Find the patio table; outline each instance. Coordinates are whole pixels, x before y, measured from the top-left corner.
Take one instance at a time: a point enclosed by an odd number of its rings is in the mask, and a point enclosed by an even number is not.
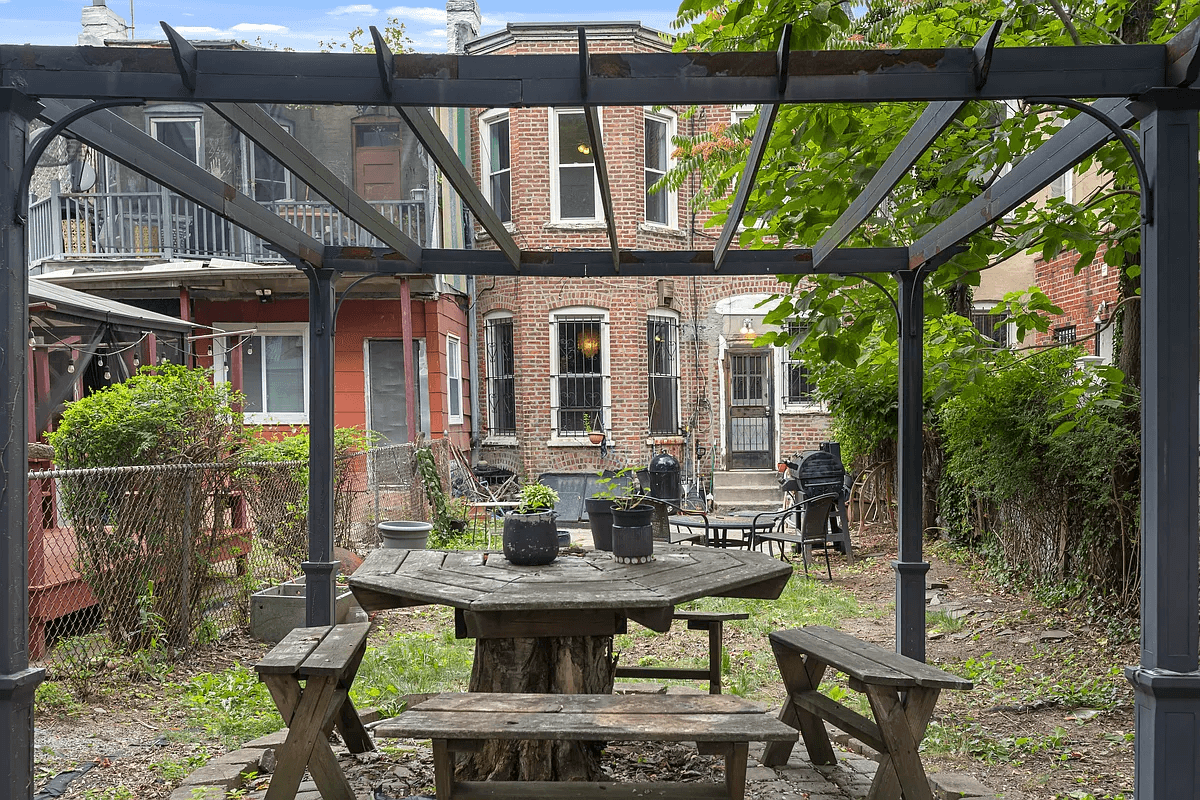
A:
[[[774,520],[760,520],[756,526],[754,517],[736,516],[670,516],[667,521],[671,526],[704,533],[705,543],[711,547],[726,548],[731,546],[738,547],[749,547],[754,532],[768,532],[773,526]],[[740,534],[739,538],[730,539],[731,532]]]
[[[477,639],[469,691],[576,694],[609,694],[614,681],[613,635],[625,632],[629,619],[659,633],[669,630],[675,605],[706,596],[777,599],[792,574],[792,567],[757,552],[655,544],[654,560],[645,564],[618,564],[608,552],[594,551],[581,555],[562,555],[546,566],[515,566],[500,553],[375,550],[348,581],[358,601],[366,611],[435,604],[454,607],[456,636]],[[598,749],[594,743],[557,741],[540,743],[491,742],[460,768],[460,778],[523,780],[593,779],[599,774]]]

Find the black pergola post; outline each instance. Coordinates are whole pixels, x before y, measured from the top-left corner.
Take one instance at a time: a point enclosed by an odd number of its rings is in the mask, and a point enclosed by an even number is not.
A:
[[[0,464],[5,479],[0,484],[0,575],[5,583],[0,609],[0,727],[7,741],[0,749],[0,794],[12,798],[27,798],[33,795],[33,693],[44,676],[44,669],[30,669],[28,658],[27,483],[26,356],[29,333],[25,226],[17,224],[19,176],[25,159],[28,125],[42,107],[19,91],[0,88],[0,294],[8,299],[0,303],[0,374],[5,402],[0,404]]]
[[[1200,377],[1200,316],[1198,312],[1199,216],[1197,108],[1171,108],[1169,95],[1163,105],[1153,106],[1142,122],[1143,148],[1152,198],[1151,219],[1142,229],[1142,355],[1141,652],[1140,667],[1126,669],[1135,690],[1135,793],[1137,798],[1193,798],[1200,794],[1200,676],[1198,672],[1197,519],[1198,381]]]
[[[308,560],[302,564],[306,585],[306,625],[311,626],[334,625],[336,596],[335,583],[339,562],[333,559],[335,504],[334,455],[334,372],[335,368],[334,325],[336,305],[335,282],[338,273],[334,269],[309,269],[309,341],[310,355],[309,402],[310,463],[309,468],[309,543]]]
[[[896,651],[919,661],[925,661],[925,576],[930,566],[923,558],[923,368],[924,268],[897,272],[899,329],[898,342],[898,385],[897,489],[898,509],[898,559],[892,563],[896,576]]]

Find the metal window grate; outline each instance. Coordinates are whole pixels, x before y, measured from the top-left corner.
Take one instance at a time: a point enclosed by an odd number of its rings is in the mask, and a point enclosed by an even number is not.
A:
[[[983,336],[994,341],[1000,348],[1009,346],[1008,335],[1008,327],[1005,323],[1006,315],[978,312],[971,312],[970,320],[978,332]]]
[[[598,431],[606,428],[610,420],[606,403],[608,375],[607,370],[607,324],[601,317],[560,317],[554,321],[555,359],[552,381],[555,427],[559,435],[583,435],[588,428]],[[589,418],[585,426],[584,414]]]
[[[679,379],[678,338],[678,322],[673,318],[651,316],[647,324],[647,340],[649,433],[672,435],[679,433],[678,395]]]
[[[1056,328],[1054,331],[1054,342],[1062,344],[1070,344],[1077,341],[1076,326],[1072,325]]]
[[[801,361],[797,349],[792,349],[788,355],[788,359],[785,363],[785,375],[784,398],[785,402],[791,404],[802,404],[818,402],[816,383],[812,381],[808,368]],[[797,346],[807,333],[807,327],[795,324],[788,324],[787,329],[789,334],[793,336],[793,345]]]
[[[514,333],[513,320],[509,318],[487,320],[485,330],[488,375],[487,379],[488,421],[490,433],[501,435],[516,435],[515,406],[515,384]]]

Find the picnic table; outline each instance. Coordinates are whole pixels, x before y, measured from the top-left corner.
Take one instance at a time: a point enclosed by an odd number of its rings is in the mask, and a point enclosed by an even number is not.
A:
[[[613,635],[626,631],[628,619],[661,633],[669,630],[676,605],[705,596],[719,596],[776,599],[793,573],[791,567],[758,552],[656,545],[653,562],[631,565],[617,563],[607,551],[561,556],[547,566],[512,566],[501,553],[382,550],[372,552],[348,582],[357,600],[366,611],[435,604],[454,607],[456,633],[459,638],[475,638],[475,658],[469,686],[471,692],[575,694],[612,694],[614,670]],[[459,768],[459,778],[505,780],[594,780],[599,774],[599,748],[592,742],[558,741],[549,743],[549,752],[507,741],[491,741]]]

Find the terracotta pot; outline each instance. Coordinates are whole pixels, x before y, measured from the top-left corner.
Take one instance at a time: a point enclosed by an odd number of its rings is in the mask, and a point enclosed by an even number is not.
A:
[[[592,444],[601,444],[605,438],[605,434],[596,432],[592,432],[588,434],[589,439]]]

